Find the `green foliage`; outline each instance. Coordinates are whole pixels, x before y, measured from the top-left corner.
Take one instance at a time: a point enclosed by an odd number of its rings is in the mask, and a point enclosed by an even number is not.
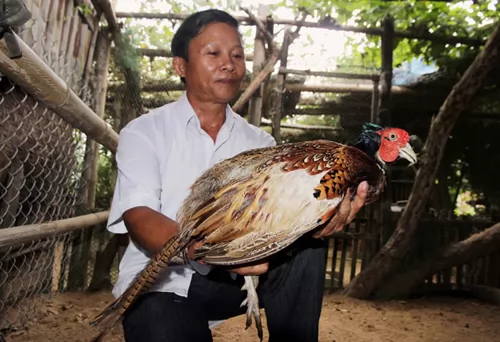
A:
[[[429,33],[445,36],[457,36],[483,40],[490,34],[494,27],[494,23],[500,19],[500,6],[496,0],[486,1],[477,1],[476,5],[468,1],[374,1],[364,2],[356,1],[320,0],[316,1],[308,0],[283,0],[281,5],[292,7],[296,9],[305,8],[317,18],[332,17],[337,24],[375,28],[381,28],[384,17],[390,14],[394,19],[395,30],[419,33]],[[461,44],[452,45],[439,42],[432,42],[420,40],[398,39],[394,53],[394,62],[395,66],[414,57],[423,56],[427,62],[434,62],[439,66],[450,67],[457,59],[472,53],[477,53],[477,47],[468,46]],[[364,61],[380,66],[380,37],[355,34],[349,34],[349,38],[346,44],[353,53],[345,55],[341,62],[348,63]]]
[[[123,70],[131,70],[135,72],[140,72],[139,57],[136,50],[134,42],[135,38],[134,33],[130,28],[126,28],[122,30],[119,41],[115,42],[116,47],[115,54],[115,62],[117,67]]]
[[[109,208],[113,194],[114,185],[113,176],[113,163],[114,155],[104,148],[102,146],[99,151],[98,168],[98,173],[96,191],[96,207],[104,210]]]
[[[94,14],[94,10],[93,9],[89,4],[85,3],[81,3],[77,5],[77,10],[83,15],[92,15]]]

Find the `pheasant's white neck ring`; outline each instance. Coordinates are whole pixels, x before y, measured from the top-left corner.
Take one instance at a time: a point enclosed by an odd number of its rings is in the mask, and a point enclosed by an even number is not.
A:
[[[376,162],[377,160],[377,165],[382,171],[385,175],[385,169],[386,165],[385,163],[380,156],[380,155],[379,151],[376,151],[375,156]]]

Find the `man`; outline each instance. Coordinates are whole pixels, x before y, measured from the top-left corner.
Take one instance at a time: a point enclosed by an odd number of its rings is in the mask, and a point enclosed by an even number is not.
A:
[[[132,121],[121,131],[117,155],[118,177],[111,210],[108,229],[115,233],[129,233],[131,241],[121,261],[119,277],[114,289],[114,296],[120,296],[149,260],[178,229],[175,219],[177,211],[189,191],[189,187],[201,173],[215,163],[249,149],[274,145],[275,141],[269,134],[249,124],[227,105],[236,96],[245,73],[244,52],[237,21],[227,13],[217,10],[209,10],[195,13],[185,20],[172,39],[173,67],[186,86],[186,91],[179,100],[152,111]],[[338,225],[342,226],[351,220],[365,202],[366,190],[363,183],[354,202],[344,201],[338,218],[314,237],[305,238],[279,254],[269,262],[228,271],[196,264],[170,267],[147,294],[140,296],[126,313],[123,322],[125,341],[130,342],[154,342],[158,341],[199,342],[212,341],[209,322],[222,320],[244,313],[245,309],[239,306],[247,294],[241,290],[242,277],[233,275],[262,275],[258,290],[261,303],[265,309],[271,341],[317,341],[325,273],[326,244],[320,237],[328,236]]]

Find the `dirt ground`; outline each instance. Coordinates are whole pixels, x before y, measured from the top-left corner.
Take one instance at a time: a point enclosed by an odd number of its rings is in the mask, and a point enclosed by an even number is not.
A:
[[[419,341],[438,341],[442,342],[455,341],[487,342],[500,341],[500,307],[468,299],[437,297],[404,301],[378,302],[369,302],[354,300],[335,294],[325,295],[323,311],[320,326],[320,341],[336,342]],[[88,325],[89,319],[99,312],[112,299],[109,293],[66,293],[47,298],[42,298],[37,304],[26,330],[17,331],[7,336],[6,341],[11,342],[88,342],[95,334],[95,330]],[[258,341],[254,325],[248,331],[244,330],[245,317],[239,316],[223,323],[215,328],[213,332],[215,342],[243,342]],[[108,342],[123,342],[119,326],[104,340]]]

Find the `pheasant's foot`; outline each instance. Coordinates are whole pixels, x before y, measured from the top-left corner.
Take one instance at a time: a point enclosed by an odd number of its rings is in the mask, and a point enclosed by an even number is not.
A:
[[[252,315],[254,319],[260,341],[264,340],[263,339],[263,332],[261,319],[259,307],[259,301],[256,289],[257,285],[258,287],[259,277],[257,276],[244,276],[245,283],[241,289],[247,291],[247,297],[241,304],[241,306],[247,305],[246,317],[247,315],[246,326],[245,330],[250,327],[252,323]]]

